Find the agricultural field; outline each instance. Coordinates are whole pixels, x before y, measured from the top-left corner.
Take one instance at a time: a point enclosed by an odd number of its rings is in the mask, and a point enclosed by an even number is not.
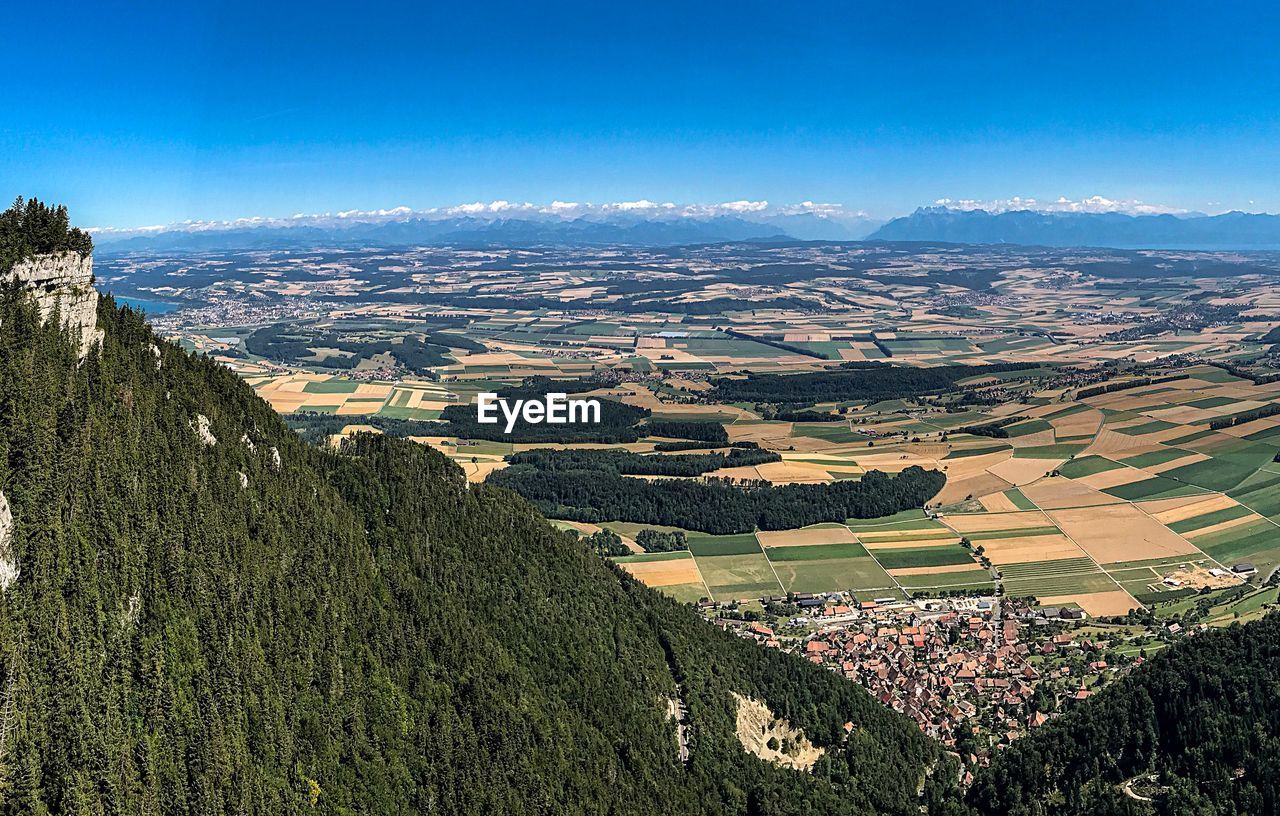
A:
[[[440,449],[477,482],[499,478],[512,456],[530,450],[613,450],[647,458],[763,451],[693,475],[673,476],[656,467],[621,477],[655,484],[673,478],[720,480],[772,490],[813,490],[921,468],[946,475],[940,491],[910,510],[883,517],[805,519],[794,528],[710,535],[685,518],[688,551],[644,554],[634,540],[640,530],[668,528],[593,510],[571,524],[583,535],[607,526],[620,534],[632,553],[617,560],[636,577],[683,600],[726,600],[843,591],[865,598],[1005,594],[1109,617],[1204,589],[1217,593],[1264,585],[1280,563],[1280,355],[1264,338],[1280,325],[1273,293],[1280,266],[1271,256],[1184,253],[1118,253],[1002,247],[783,244],[673,248],[396,249],[334,251],[322,260],[269,252],[220,261],[107,259],[102,268],[141,298],[166,292],[184,307],[155,319],[159,329],[235,370],[280,413],[333,442],[362,431],[400,434]],[[449,420],[479,393],[547,381],[626,406],[642,418],[608,438],[504,439]],[[841,388],[876,366],[925,373],[909,386]],[[705,423],[722,428],[704,442],[647,433],[650,422]],[[926,374],[954,367],[955,377],[925,384]]]

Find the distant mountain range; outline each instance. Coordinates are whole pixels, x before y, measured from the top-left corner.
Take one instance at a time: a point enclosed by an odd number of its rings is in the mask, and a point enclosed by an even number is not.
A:
[[[1084,246],[1132,249],[1280,249],[1280,215],[1233,212],[1217,215],[1133,215],[1117,212],[1093,213],[1043,212],[1025,210],[999,212],[931,207],[918,209],[910,215],[892,220],[870,235],[873,240],[898,241],[935,241],[986,244],[1002,243],[1061,247]]]
[[[440,245],[494,247],[545,245],[598,245],[669,246],[740,241],[783,240],[852,242],[863,240],[1031,245],[1035,246],[1221,250],[1280,249],[1280,215],[1233,212],[1217,215],[1132,215],[1120,212],[1046,212],[1027,210],[999,211],[927,207],[885,223],[857,214],[784,213],[772,212],[693,214],[616,213],[569,217],[536,214],[431,216],[413,213],[352,219],[320,216],[225,225],[184,225],[145,231],[95,233],[95,242],[104,252],[153,251],[221,251],[361,246]]]
[[[861,240],[882,223],[859,216],[836,219],[809,213],[747,217],[732,215],[652,217],[618,216],[610,218],[502,217],[464,216],[445,218],[414,217],[338,223],[319,219],[297,223],[244,226],[191,228],[182,226],[144,233],[95,233],[94,242],[104,251],[158,250],[163,251],[210,251],[266,249],[304,249],[324,246],[429,244],[491,246],[525,246],[539,244],[664,246],[774,239],[824,240]]]

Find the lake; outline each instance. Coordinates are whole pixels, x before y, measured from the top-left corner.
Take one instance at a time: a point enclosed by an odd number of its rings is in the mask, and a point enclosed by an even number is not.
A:
[[[118,304],[127,305],[136,310],[142,310],[150,317],[175,311],[181,308],[180,304],[134,298],[117,295],[113,295]]]

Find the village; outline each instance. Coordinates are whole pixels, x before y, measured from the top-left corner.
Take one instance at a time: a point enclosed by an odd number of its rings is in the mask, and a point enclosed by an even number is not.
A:
[[[707,606],[702,610],[722,627],[768,647],[799,653],[864,687],[880,703],[912,718],[922,730],[962,756],[968,766],[985,766],[993,753],[1093,695],[1102,687],[1146,660],[1146,655],[1197,629],[1162,623],[1147,627],[1093,622],[1077,608],[1038,608],[1018,600],[973,597],[912,602],[854,600],[841,593],[793,596],[783,601],[765,600],[763,615],[746,608]],[[796,612],[775,618],[768,612],[784,610]]]

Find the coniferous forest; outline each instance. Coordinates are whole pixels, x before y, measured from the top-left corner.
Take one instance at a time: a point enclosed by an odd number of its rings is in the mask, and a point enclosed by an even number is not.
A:
[[[1154,656],[1150,663],[1062,717],[1033,732],[998,754],[968,793],[968,803],[982,816],[1107,816],[1176,815],[1251,816],[1280,813],[1280,691],[1280,617],[1274,614],[1251,624],[1202,633]],[[1142,776],[1144,801],[1124,793],[1124,783]]]
[[[786,530],[823,522],[842,522],[850,518],[875,518],[923,506],[944,486],[945,474],[913,465],[894,475],[871,470],[860,479],[816,484],[773,485],[763,481],[741,481],[712,477],[700,480],[678,478],[655,481],[628,478],[620,468],[605,465],[603,458],[527,456],[488,477],[489,483],[510,489],[531,500],[540,511],[552,517],[587,522],[616,520],[678,527],[716,534],[747,533],[757,530]]]
[[[703,623],[693,611],[638,584],[508,491],[466,484],[461,472],[438,453],[406,441],[361,434],[341,453],[306,445],[229,370],[156,340],[139,315],[104,298],[98,315],[105,341],[80,364],[70,338],[53,323],[42,325],[26,293],[10,284],[0,294],[0,486],[12,509],[18,580],[0,596],[0,814],[548,813],[916,814],[920,802],[949,800],[956,769],[908,720],[880,707],[862,689],[801,659],[762,649]],[[774,766],[743,751],[734,734],[733,691],[761,699],[828,750],[810,774]],[[683,700],[691,727],[689,763],[682,765],[668,700]],[[217,442],[201,440],[200,415]]]
[[[37,199],[25,199],[19,196],[8,209],[0,213],[0,272],[7,272],[17,263],[36,254],[70,251],[87,254],[92,251],[93,244],[89,233],[71,226],[68,210],[65,206],[49,206]]]

